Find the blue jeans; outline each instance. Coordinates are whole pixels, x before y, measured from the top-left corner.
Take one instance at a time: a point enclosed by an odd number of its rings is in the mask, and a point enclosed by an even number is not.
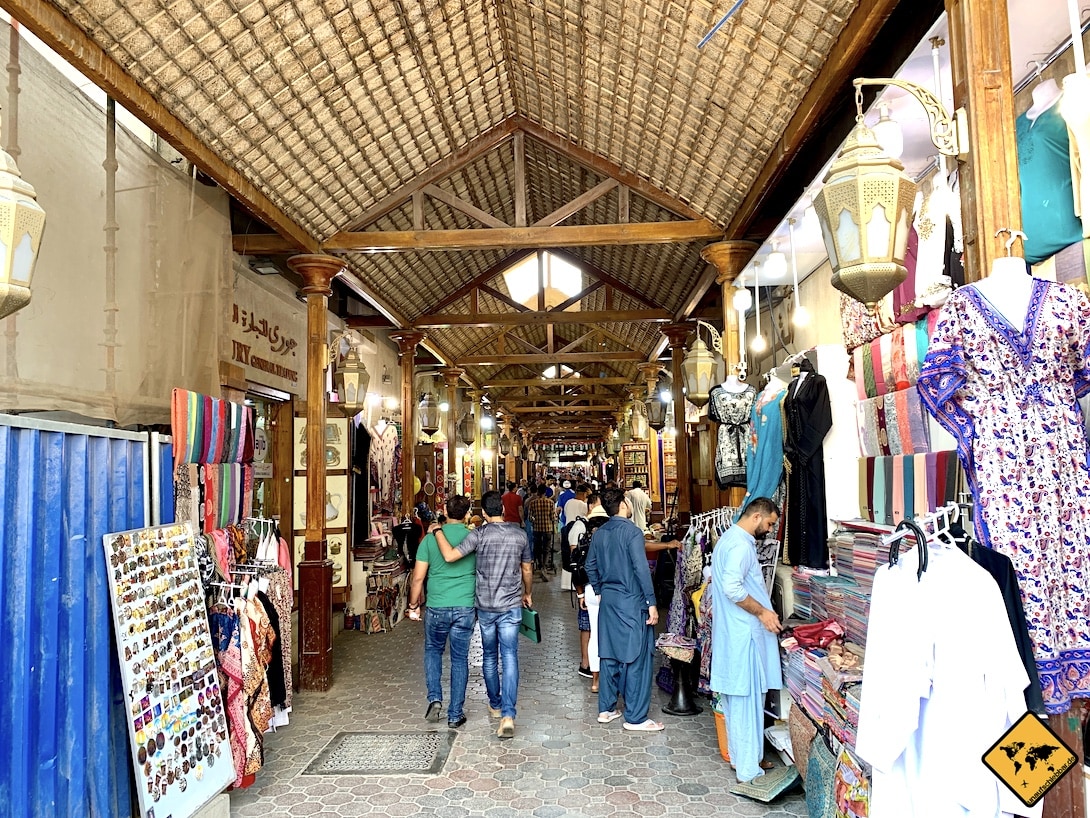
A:
[[[425,609],[425,639],[424,662],[428,702],[442,701],[442,660],[447,641],[449,636],[451,659],[450,684],[450,700],[448,710],[448,720],[453,721],[462,718],[468,679],[468,653],[475,620],[475,609],[471,607],[454,607],[432,608]]]
[[[521,607],[506,611],[496,612],[477,610],[481,630],[483,653],[483,674],[490,707],[501,711],[503,717],[515,718],[519,676],[518,657],[518,644],[519,628],[522,618]],[[502,690],[498,664],[502,661]]]

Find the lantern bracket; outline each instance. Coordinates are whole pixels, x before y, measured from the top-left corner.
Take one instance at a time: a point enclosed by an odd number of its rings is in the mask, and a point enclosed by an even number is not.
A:
[[[957,109],[952,118],[939,98],[930,89],[913,82],[891,78],[855,78],[853,82],[857,112],[857,122],[863,123],[863,107],[862,86],[894,86],[905,90],[921,103],[928,117],[932,142],[942,155],[963,158],[969,154],[968,126],[964,108]]]
[[[710,324],[702,320],[698,319],[696,321],[698,338],[700,327],[704,327],[708,332],[711,342],[710,347],[722,357],[723,352],[723,343],[722,334]]]
[[[357,334],[351,330],[342,330],[337,333],[330,342],[327,348],[327,354],[325,368],[327,369],[339,359],[340,355],[340,347],[342,341],[347,341],[350,347],[356,347],[360,345],[360,340]]]

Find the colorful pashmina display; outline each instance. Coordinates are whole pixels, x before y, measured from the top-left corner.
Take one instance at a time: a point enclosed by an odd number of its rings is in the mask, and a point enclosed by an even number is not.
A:
[[[175,463],[242,463],[253,459],[253,415],[249,407],[182,389],[173,389],[172,394],[172,432]]]

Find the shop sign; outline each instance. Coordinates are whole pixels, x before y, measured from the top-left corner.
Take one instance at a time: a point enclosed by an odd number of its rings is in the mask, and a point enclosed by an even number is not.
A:
[[[233,303],[228,314],[229,357],[231,361],[243,367],[249,380],[296,394],[300,392],[305,371],[305,359],[300,340],[305,332],[305,317],[301,310],[296,310],[273,294],[262,289],[242,275],[236,279]]]

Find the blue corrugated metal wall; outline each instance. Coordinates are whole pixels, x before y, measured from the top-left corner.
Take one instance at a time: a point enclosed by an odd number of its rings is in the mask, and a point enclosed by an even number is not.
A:
[[[148,504],[146,436],[0,416],[0,816],[130,816],[130,756],[112,630],[102,535],[146,525]]]

